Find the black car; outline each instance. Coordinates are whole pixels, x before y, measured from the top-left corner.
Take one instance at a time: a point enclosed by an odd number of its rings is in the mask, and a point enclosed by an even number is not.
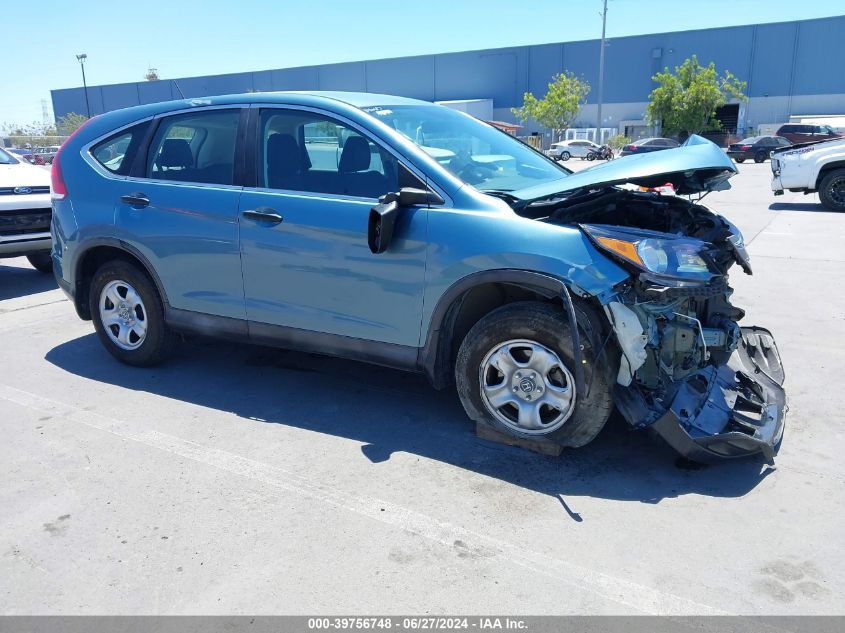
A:
[[[639,154],[675,148],[679,147],[679,143],[674,140],[667,138],[661,138],[647,138],[638,140],[626,145],[622,148],[621,155],[625,156],[633,154]]]
[[[748,137],[737,143],[730,144],[727,153],[732,158],[738,163],[752,159],[757,163],[761,163],[770,157],[770,153],[775,149],[785,147],[791,145],[790,141],[783,137],[777,136],[764,136]]]

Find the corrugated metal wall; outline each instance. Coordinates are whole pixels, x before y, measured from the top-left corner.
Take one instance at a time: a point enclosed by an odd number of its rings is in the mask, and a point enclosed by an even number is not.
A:
[[[729,70],[748,83],[749,102],[746,119],[787,118],[790,114],[817,113],[802,110],[838,108],[845,113],[845,16],[814,20],[611,38],[606,55],[605,98],[609,120],[638,118],[653,87],[651,76],[665,66],[673,67],[695,53],[703,63],[714,61],[720,70]],[[497,118],[511,119],[509,108],[520,104],[527,89],[541,96],[551,76],[566,69],[586,78],[594,87],[597,83],[599,42],[587,41],[497,49],[177,79],[179,87],[186,98],[260,90],[346,90],[389,93],[432,101],[492,97]],[[89,87],[89,100],[93,114],[124,107],[179,98],[179,91],[170,80]],[[85,113],[83,88],[52,90],[53,108],[57,117],[72,112]],[[587,102],[594,104],[597,92],[593,90]]]

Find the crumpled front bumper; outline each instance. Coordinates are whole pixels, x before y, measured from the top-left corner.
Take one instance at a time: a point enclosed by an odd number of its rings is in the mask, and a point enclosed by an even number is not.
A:
[[[767,330],[757,327],[743,327],[739,344],[727,363],[717,367],[709,366],[686,378],[676,394],[669,409],[650,427],[683,456],[698,462],[708,462],[762,453],[770,463],[778,451],[784,430],[784,419],[787,408],[785,392],[783,388],[784,374],[779,353],[772,334]]]

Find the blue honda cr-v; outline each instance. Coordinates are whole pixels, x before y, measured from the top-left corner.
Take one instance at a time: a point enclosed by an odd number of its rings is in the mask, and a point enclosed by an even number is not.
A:
[[[345,357],[425,373],[437,389],[455,384],[469,417],[513,435],[580,447],[598,435],[614,404],[634,427],[653,427],[677,450],[696,460],[761,452],[771,459],[782,436],[785,402],[782,365],[770,332],[736,325],[744,312],[730,304],[727,271],[735,263],[751,273],[741,234],[728,220],[687,199],[647,190],[670,181],[681,196],[725,187],[737,168],[717,146],[696,136],[677,149],[619,160],[574,174],[514,138],[460,112],[419,101],[383,95],[343,93],[264,93],[188,100],[142,106],[96,116],[64,144],[53,165],[53,259],[57,277],[82,319],[92,319],[103,345],[122,362],[144,366],[162,361],[174,347],[176,332],[192,332]]]

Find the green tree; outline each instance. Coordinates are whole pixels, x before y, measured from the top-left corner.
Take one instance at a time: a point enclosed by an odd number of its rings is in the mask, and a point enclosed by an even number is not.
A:
[[[554,76],[548,86],[548,92],[542,99],[538,99],[530,92],[524,93],[523,104],[520,108],[511,108],[512,113],[523,123],[531,119],[543,126],[552,130],[555,140],[559,139],[577,115],[583,105],[590,90],[589,83],[570,72],[565,72]]]
[[[650,93],[650,102],[647,107],[647,119],[652,124],[661,123],[663,133],[672,135],[682,133],[691,134],[720,129],[722,124],[716,117],[716,110],[732,99],[743,100],[748,99],[744,94],[747,84],[739,80],[729,70],[719,75],[713,62],[705,67],[699,63],[697,56],[694,55],[675,68],[674,74],[667,67],[651,79],[660,85]]]
[[[56,135],[55,126],[35,121],[29,124],[25,124],[4,122],[0,127],[0,130],[4,130],[13,136],[35,136]]]
[[[74,112],[71,112],[57,119],[56,126],[61,135],[70,135],[85,123],[89,119],[84,115],[78,114]]]
[[[607,144],[614,150],[619,150],[627,144],[631,143],[631,139],[623,134],[617,134],[607,139]]]

